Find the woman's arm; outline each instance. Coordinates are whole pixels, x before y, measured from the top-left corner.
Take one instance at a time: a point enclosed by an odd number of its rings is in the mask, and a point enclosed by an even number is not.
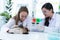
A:
[[[13,25],[15,25],[15,21],[12,17],[8,22],[7,24],[6,22],[6,24],[2,26],[1,31],[1,32],[5,32],[11,28],[12,28]]]

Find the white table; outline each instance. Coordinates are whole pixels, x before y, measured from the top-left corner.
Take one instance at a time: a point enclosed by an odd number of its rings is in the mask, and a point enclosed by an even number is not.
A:
[[[35,32],[31,32],[28,34],[12,34],[4,33],[0,33],[0,39],[5,40],[60,40],[60,34],[58,33],[51,33],[53,34],[49,33],[45,33]]]

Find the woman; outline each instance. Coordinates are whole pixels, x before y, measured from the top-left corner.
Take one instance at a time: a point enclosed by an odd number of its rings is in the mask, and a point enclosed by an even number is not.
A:
[[[44,13],[45,18],[41,23],[41,25],[45,26],[45,30],[43,31],[48,32],[60,32],[60,18],[59,20],[60,15],[55,13],[54,12],[53,7],[51,3],[46,3],[42,6],[41,10],[42,8],[43,15]]]
[[[31,25],[30,23],[31,23],[30,17],[28,17],[29,12],[28,11],[27,7],[23,6],[19,9],[19,10],[17,15],[10,19],[8,23],[3,26],[4,27],[7,29],[1,29],[6,31],[4,32],[9,32],[10,30],[11,29],[16,28],[14,29],[18,28],[23,29],[21,30],[25,31],[29,32],[27,31],[31,29],[29,29]]]

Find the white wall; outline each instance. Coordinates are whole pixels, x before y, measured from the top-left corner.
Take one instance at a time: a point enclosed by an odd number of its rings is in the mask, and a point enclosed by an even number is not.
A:
[[[59,0],[54,0],[56,1],[52,0],[36,0],[36,5],[33,4],[35,3],[34,0],[12,0],[13,4],[12,8],[13,6],[12,15],[13,16],[17,13],[20,6],[22,5],[26,5],[28,7],[29,11],[29,15],[32,16],[32,12],[34,8],[34,14],[35,12],[34,16],[37,18],[44,18],[44,16],[41,10],[42,5],[47,2],[48,2],[52,3],[54,10],[54,12],[58,12],[60,10],[58,8],[59,4]],[[32,7],[36,6],[35,7],[35,8]]]
[[[1,14],[4,10],[4,5],[5,7],[4,2],[6,0],[0,0],[0,12]]]

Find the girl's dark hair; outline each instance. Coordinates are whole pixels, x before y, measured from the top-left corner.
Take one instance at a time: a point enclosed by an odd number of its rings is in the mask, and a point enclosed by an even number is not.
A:
[[[27,7],[25,6],[21,6],[21,7],[18,12],[17,15],[13,17],[15,20],[16,21],[15,24],[18,25],[18,21],[20,20],[20,13],[24,11],[28,13],[27,14],[29,13]]]
[[[49,10],[53,9],[52,10],[52,13],[54,13],[52,4],[50,3],[45,3],[42,7],[42,9],[45,8]]]

